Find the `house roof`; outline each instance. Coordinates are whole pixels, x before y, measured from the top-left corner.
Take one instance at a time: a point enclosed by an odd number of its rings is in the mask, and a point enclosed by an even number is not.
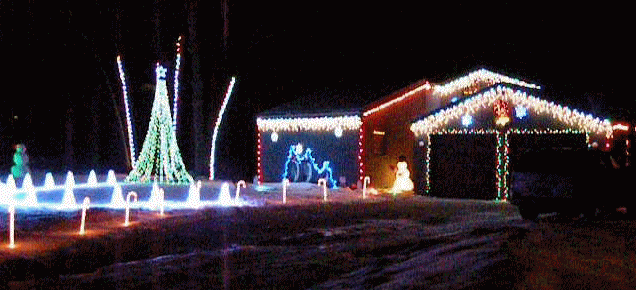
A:
[[[325,93],[319,94],[310,98],[301,96],[291,102],[285,103],[272,109],[259,113],[258,117],[283,117],[306,116],[332,116],[343,115],[362,112],[363,116],[367,116],[392,105],[400,102],[412,96],[421,91],[428,90],[430,94],[434,94],[442,97],[459,93],[474,92],[474,90],[500,83],[511,84],[532,89],[540,89],[540,86],[482,68],[480,68],[469,73],[446,82],[437,84],[431,83],[424,79],[397,90],[383,98],[369,103],[365,103],[360,96],[344,95]]]
[[[405,88],[399,90],[378,101],[372,103],[366,107],[362,116],[368,116],[380,110],[402,101],[414,95],[419,91],[430,90],[430,94],[442,97],[460,93],[469,94],[473,93],[481,88],[501,83],[510,84],[533,89],[541,89],[539,85],[530,83],[511,77],[490,71],[484,68],[480,68],[465,75],[440,84],[431,84],[425,80],[421,80]]]
[[[612,133],[612,126],[609,120],[604,120],[568,107],[536,97],[528,93],[526,88],[519,88],[515,85],[501,84],[468,97],[461,101],[446,108],[440,110],[412,123],[411,129],[416,136],[420,136],[437,132],[445,128],[449,123],[458,121],[465,115],[471,115],[477,111],[486,108],[492,108],[495,102],[499,100],[503,100],[511,103],[516,106],[520,106],[541,114],[546,115],[563,123],[570,128],[584,132],[602,135],[606,137],[611,137]]]
[[[282,104],[276,107],[262,112],[257,115],[260,117],[281,117],[304,116],[334,116],[350,114],[354,113],[358,115],[361,110],[358,98],[347,95],[343,95],[327,92],[325,93],[321,93],[311,96],[300,96],[293,101]]]

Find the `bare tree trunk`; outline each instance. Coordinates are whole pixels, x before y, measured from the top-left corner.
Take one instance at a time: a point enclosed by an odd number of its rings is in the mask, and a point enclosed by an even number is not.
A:
[[[207,152],[205,135],[207,127],[203,117],[203,84],[202,77],[200,73],[200,56],[198,38],[196,33],[197,27],[197,12],[198,10],[196,2],[190,2],[188,11],[188,21],[189,33],[187,49],[190,60],[191,68],[190,84],[192,91],[192,139],[194,143],[194,157],[192,170],[195,176],[206,175],[206,168],[209,164]]]
[[[75,163],[73,141],[73,131],[74,123],[73,105],[71,102],[67,111],[65,127],[66,137],[64,158],[64,162],[67,170],[71,170],[75,167]]]

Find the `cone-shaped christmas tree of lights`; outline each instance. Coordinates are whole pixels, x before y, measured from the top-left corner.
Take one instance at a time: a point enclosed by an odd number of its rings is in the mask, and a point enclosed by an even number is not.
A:
[[[176,137],[174,132],[166,85],[166,73],[167,69],[157,64],[156,73],[156,82],[155,97],[152,109],[150,122],[140,155],[125,181],[147,183],[154,181],[161,183],[192,183],[193,179],[186,170],[177,143]]]

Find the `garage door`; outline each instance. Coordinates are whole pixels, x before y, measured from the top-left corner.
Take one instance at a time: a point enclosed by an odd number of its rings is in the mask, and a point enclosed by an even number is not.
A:
[[[510,171],[515,172],[558,172],[569,171],[577,166],[581,161],[579,152],[587,150],[586,134],[511,134],[509,138]]]
[[[438,197],[484,199],[491,200],[497,197],[496,181],[496,164],[497,160],[496,147],[496,134],[447,134],[431,136],[431,146],[429,168],[430,194]]]

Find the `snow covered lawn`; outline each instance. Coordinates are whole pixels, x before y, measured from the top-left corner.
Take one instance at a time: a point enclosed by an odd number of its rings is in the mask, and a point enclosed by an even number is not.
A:
[[[386,194],[372,195],[363,201],[361,190],[341,189],[328,191],[328,201],[324,203],[322,187],[299,183],[288,187],[287,204],[282,204],[281,184],[266,184],[259,189],[249,185],[239,195],[251,205],[239,207],[212,207],[196,210],[170,210],[163,218],[154,211],[136,209],[131,214],[133,225],[123,228],[123,211],[104,208],[89,210],[86,236],[77,235],[80,212],[36,212],[18,215],[17,249],[6,248],[6,234],[0,235],[0,281],[13,288],[93,289],[97,288],[120,289],[174,288],[181,289],[374,289],[424,288],[429,289],[539,289],[545,285],[557,289],[565,283],[585,281],[579,276],[566,276],[570,272],[600,278],[610,284],[579,284],[618,286],[618,277],[634,273],[633,266],[623,263],[633,254],[625,242],[625,252],[608,250],[617,233],[595,231],[594,223],[581,231],[576,224],[544,222],[533,223],[521,220],[515,207],[509,204],[489,201],[440,199],[406,194],[395,197]],[[597,243],[588,242],[584,249],[596,253],[614,253],[605,257],[590,256],[581,270],[563,259],[575,257],[572,253],[586,238]],[[222,182],[205,182],[201,198],[215,199]],[[609,271],[590,273],[600,263]],[[174,199],[187,199],[176,192],[167,195]],[[546,282],[545,270],[551,273],[554,282]],[[578,238],[579,244],[570,241],[570,232]],[[142,189],[138,189],[142,200],[149,195]],[[1,230],[6,233],[6,220],[3,216]],[[551,264],[552,257],[562,262]]]

